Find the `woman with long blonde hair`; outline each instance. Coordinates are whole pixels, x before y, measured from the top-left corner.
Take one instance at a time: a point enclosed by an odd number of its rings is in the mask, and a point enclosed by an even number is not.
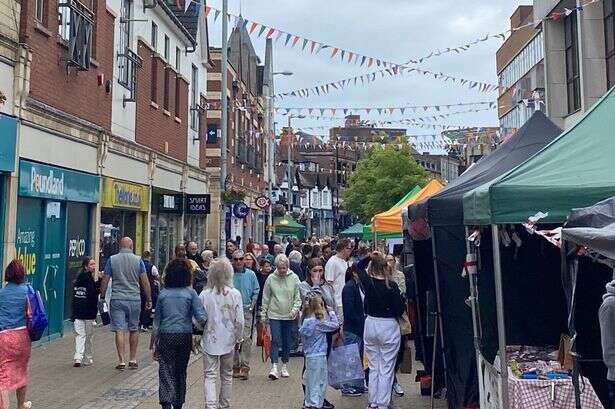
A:
[[[372,252],[370,256],[366,257],[357,263],[358,273],[365,295],[365,311],[367,316],[364,331],[364,347],[369,363],[369,407],[381,409],[388,408],[391,402],[391,393],[394,380],[394,368],[401,340],[400,329],[398,321],[405,309],[404,303],[398,285],[392,280],[391,270],[383,254],[379,252]]]
[[[200,298],[207,313],[207,319],[202,339],[204,375],[205,409],[216,409],[220,407],[230,408],[232,382],[234,348],[243,341],[243,333],[244,321],[242,297],[238,290],[232,288],[233,274],[233,268],[230,262],[224,258],[213,259],[210,265],[206,290],[201,293]],[[216,393],[218,381],[220,383],[219,394]]]

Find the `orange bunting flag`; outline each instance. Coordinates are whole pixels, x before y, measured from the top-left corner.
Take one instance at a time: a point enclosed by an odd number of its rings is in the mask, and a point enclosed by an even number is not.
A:
[[[337,48],[333,48],[331,56],[331,58],[335,57],[335,56],[337,53],[339,49]]]
[[[249,33],[250,34],[252,34],[254,32],[258,25],[258,24],[259,23],[253,22],[250,28]]]
[[[370,57],[368,61],[368,68],[372,66],[373,62],[373,58]]]
[[[206,6],[205,9],[205,17],[207,18],[211,10],[212,9],[208,6]]]
[[[294,47],[297,43],[299,41],[299,37],[297,36],[295,36],[292,43],[292,47]]]

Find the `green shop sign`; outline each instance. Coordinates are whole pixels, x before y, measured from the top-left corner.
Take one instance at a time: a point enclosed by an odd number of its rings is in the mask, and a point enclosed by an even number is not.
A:
[[[97,203],[100,198],[100,188],[99,177],[94,175],[36,163],[25,160],[20,160],[19,171],[19,196],[33,197],[80,202]]]

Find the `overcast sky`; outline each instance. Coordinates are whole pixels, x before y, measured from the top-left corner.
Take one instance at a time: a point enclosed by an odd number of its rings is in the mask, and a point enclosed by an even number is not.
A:
[[[257,21],[284,31],[367,55],[398,63],[406,62],[411,58],[426,55],[434,50],[458,46],[489,34],[494,34],[510,29],[510,16],[519,4],[528,4],[529,0],[379,0],[229,0],[229,11],[234,14],[241,12],[244,18]],[[365,86],[349,86],[341,91],[333,91],[327,95],[276,100],[276,106],[283,107],[346,106],[350,107],[454,104],[458,103],[496,100],[497,92],[484,93],[412,73],[399,77],[387,77]],[[331,52],[325,50],[316,56],[299,48],[285,48],[283,36],[274,47],[274,71],[293,71],[293,76],[275,76],[276,93],[343,79],[375,70],[340,62],[340,58],[329,59]],[[472,80],[496,84],[495,52],[502,43],[500,39],[489,39],[460,54],[452,53],[424,61],[419,68]],[[441,124],[472,126],[498,126],[496,109],[490,111],[458,115],[439,120]],[[294,127],[335,126],[343,123],[342,118],[334,122],[307,118],[293,120]],[[212,12],[209,18],[210,44],[219,47],[221,36],[221,17],[214,25]],[[441,131],[410,126],[407,131],[411,135],[435,134]],[[258,39],[255,33],[252,37],[258,55],[264,56],[265,35]],[[362,112],[362,118],[373,120],[402,119],[401,114],[383,117]],[[404,118],[424,116],[430,113],[406,111]],[[287,124],[286,117],[278,113],[276,119],[278,126]],[[223,0],[208,0],[209,6],[221,8]],[[309,133],[326,135],[328,130],[317,130]],[[339,111],[336,116],[344,116]]]

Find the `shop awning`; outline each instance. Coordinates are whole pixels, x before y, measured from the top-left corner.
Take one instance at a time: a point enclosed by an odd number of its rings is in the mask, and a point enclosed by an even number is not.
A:
[[[562,131],[540,111],[536,111],[530,118],[508,141],[502,144],[494,151],[477,162],[438,193],[426,201],[418,202],[409,207],[409,216],[411,220],[426,219],[431,226],[463,225],[463,195],[467,192],[488,182],[509,171],[525,161],[556,138]]]
[[[424,187],[415,193],[410,195],[416,188],[416,187],[394,206],[386,212],[379,213],[372,218],[372,229],[377,232],[380,237],[380,233],[397,233],[401,235],[402,229],[402,217],[401,213],[404,208],[406,208],[412,204],[426,199],[432,196],[441,190],[443,187],[442,183],[435,179],[433,179]]]
[[[549,223],[562,223],[570,213],[571,209],[589,206],[615,194],[615,161],[610,153],[615,152],[615,91],[612,87],[572,128],[562,134],[533,157],[493,182],[487,183],[467,193],[464,197],[464,224],[521,223],[540,211],[549,215],[540,222]]]
[[[401,238],[403,237],[401,232],[397,233],[398,232],[380,232],[382,233],[378,233],[378,239],[396,239]],[[373,240],[373,232],[372,228],[373,228],[372,224],[368,224],[363,226],[363,234],[362,239],[365,240]]]
[[[295,236],[301,239],[305,238],[306,231],[306,227],[298,222],[290,216],[286,215],[283,217],[274,219],[274,226],[276,235],[284,235]]]
[[[345,237],[362,237],[363,235],[363,231],[364,225],[360,223],[357,223],[352,226],[346,229],[340,233],[340,236]]]

